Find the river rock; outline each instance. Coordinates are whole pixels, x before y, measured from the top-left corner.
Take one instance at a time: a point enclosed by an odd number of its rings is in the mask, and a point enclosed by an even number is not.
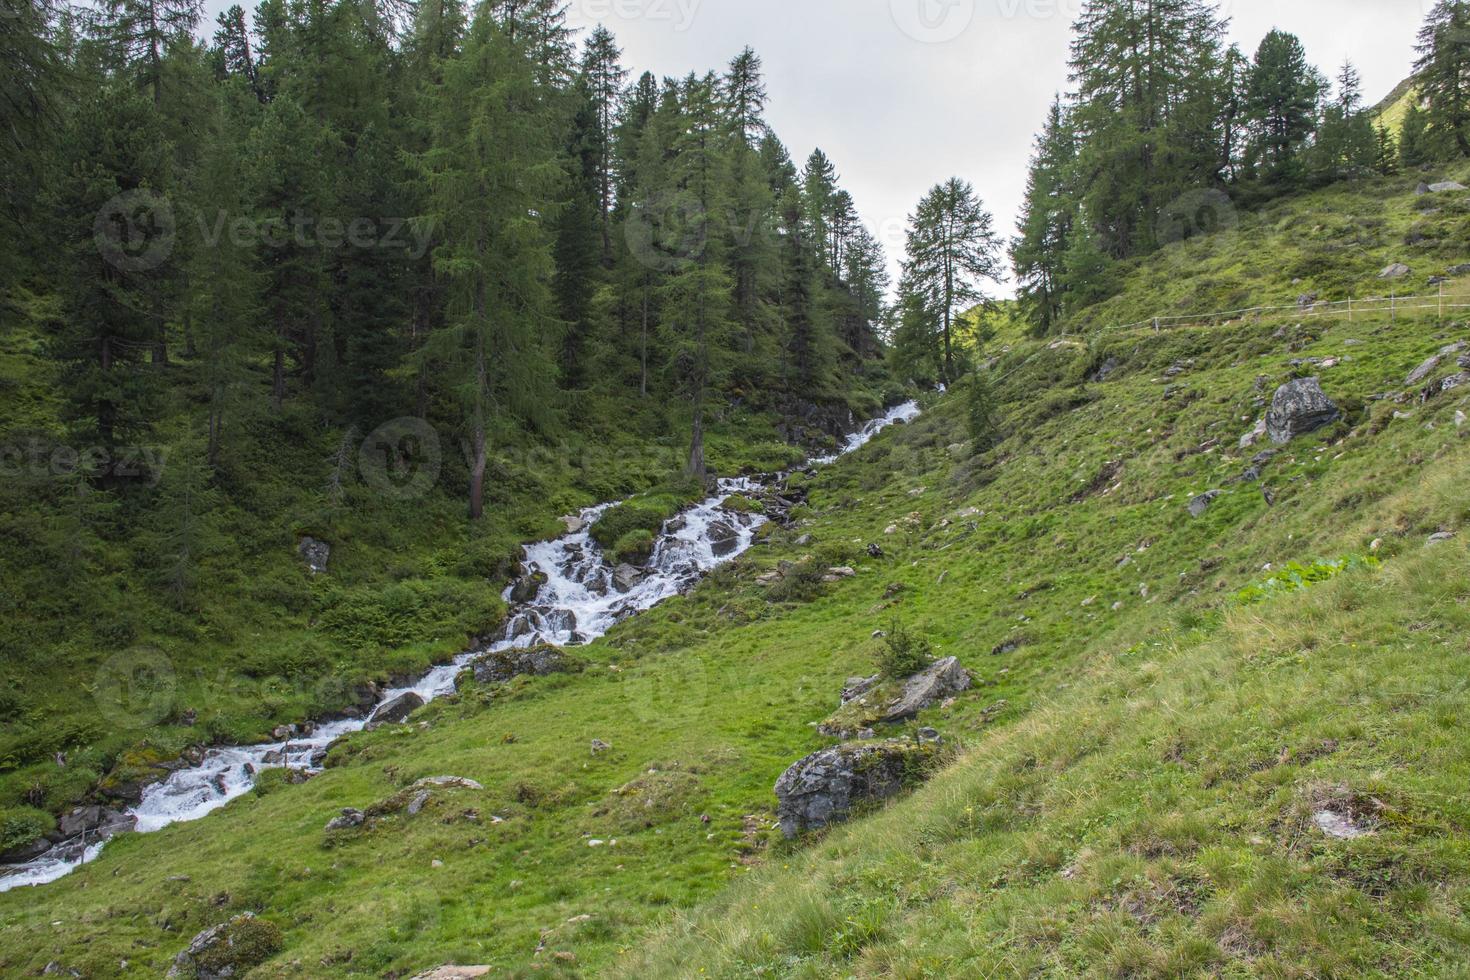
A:
[[[710,542],[712,552],[715,557],[726,557],[733,553],[739,546],[739,533],[736,527],[724,521],[713,521],[707,529],[707,536]]]
[[[45,838],[40,838],[27,844],[17,846],[0,854],[0,865],[15,865],[28,863],[48,852],[52,847],[52,842]]]
[[[912,718],[920,712],[945,698],[968,690],[973,682],[972,676],[953,656],[941,660],[908,679],[898,697],[888,705],[886,712],[879,720],[886,723],[894,723]]]
[[[412,713],[425,705],[425,699],[417,693],[410,691],[397,696],[378,707],[369,718],[368,727],[372,727],[405,722]]]
[[[196,935],[188,947],[177,956],[167,975],[172,980],[222,980],[241,977],[282,949],[281,933],[274,924],[258,919],[250,912],[244,912],[228,921],[205,930]]]
[[[1385,268],[1377,277],[1381,280],[1391,280],[1400,279],[1410,275],[1412,271],[1410,267],[1402,263],[1393,263]]]
[[[136,828],[137,818],[117,810],[93,805],[74,809],[59,820],[56,830],[50,837],[57,842],[84,835],[94,842],[112,837],[120,833],[129,832]]]
[[[902,790],[907,779],[922,771],[924,761],[933,757],[934,747],[905,740],[883,742],[856,742],[821,750],[795,763],[780,777],[774,788],[778,801],[778,817],[783,834],[790,840],[807,830],[818,829],[846,819],[855,804],[891,798]]]
[[[544,645],[525,649],[514,649],[488,653],[473,662],[471,666],[475,680],[482,684],[504,684],[519,676],[543,677],[564,673],[574,673],[581,669],[581,664],[570,658],[561,650],[555,647]]]
[[[1268,434],[1274,443],[1283,444],[1330,424],[1340,417],[1340,410],[1323,392],[1318,377],[1295,380],[1282,386],[1276,391],[1267,419]]]
[[[331,546],[327,543],[316,538],[307,536],[301,539],[298,546],[298,552],[313,574],[321,574],[326,572],[331,553]]]
[[[522,605],[529,604],[535,601],[541,590],[549,581],[548,576],[543,572],[538,571],[523,575],[514,582],[511,588],[509,597],[511,602]]]
[[[633,565],[623,564],[615,568],[612,575],[612,585],[619,593],[626,593],[630,591],[644,580],[644,573]]]

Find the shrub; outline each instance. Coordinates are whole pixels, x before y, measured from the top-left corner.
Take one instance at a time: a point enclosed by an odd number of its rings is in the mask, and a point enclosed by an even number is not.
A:
[[[661,530],[664,523],[678,513],[679,503],[673,497],[651,497],[632,500],[610,508],[596,521],[590,531],[591,538],[605,549],[614,549],[623,538],[636,531],[645,531],[652,535]]]
[[[893,622],[876,657],[876,664],[881,675],[890,679],[904,679],[922,671],[931,665],[934,659],[932,647],[927,639],[907,629],[901,623]]]
[[[8,851],[31,843],[55,829],[55,822],[52,816],[40,810],[29,807],[0,808],[0,852]]]
[[[767,593],[768,600],[777,603],[803,603],[812,601],[820,597],[825,591],[823,579],[826,573],[825,567],[815,561],[808,559],[785,568],[782,578],[772,585]]]

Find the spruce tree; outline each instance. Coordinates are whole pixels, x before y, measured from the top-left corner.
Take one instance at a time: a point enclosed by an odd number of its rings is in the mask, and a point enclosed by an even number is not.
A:
[[[1251,127],[1251,138],[1247,154],[1247,173],[1272,184],[1289,186],[1300,178],[1302,169],[1300,157],[1316,127],[1316,110],[1321,93],[1315,74],[1298,37],[1273,29],[1262,42],[1255,56],[1247,81],[1246,107]]]
[[[1011,257],[1018,282],[1018,298],[1022,312],[1044,333],[1050,331],[1060,319],[1066,286],[1064,262],[1069,246],[1077,209],[1068,187],[1076,155],[1075,138],[1059,97],[1053,104],[1045,126],[1034,149],[1019,228],[1020,234],[1012,244]]]
[[[599,24],[588,39],[581,62],[580,82],[592,107],[592,124],[588,131],[587,148],[595,164],[595,169],[603,265],[610,265],[612,260],[612,234],[611,229],[615,179],[614,164],[614,138],[623,86],[628,74],[620,62],[621,54],[611,33]]]
[[[1470,157],[1470,0],[1440,0],[1431,10],[1420,32],[1416,49],[1415,81],[1421,95],[1427,104],[1427,132],[1432,142],[1459,156]]]

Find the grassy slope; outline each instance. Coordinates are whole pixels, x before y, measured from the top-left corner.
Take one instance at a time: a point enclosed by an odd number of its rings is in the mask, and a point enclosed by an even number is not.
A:
[[[1316,322],[1278,338],[1275,324],[1107,335],[1091,344],[1015,345],[999,364],[1010,438],[978,462],[962,449],[961,393],[814,480],[809,521],[821,561],[858,564],[860,575],[807,604],[772,605],[754,577],[780,559],[802,556],[789,534],[584,652],[594,667],[582,676],[465,695],[427,710],[420,725],[357,737],[314,782],[245,800],[203,822],[115,842],[96,864],[43,890],[0,896],[0,972],[36,971],[52,959],[97,975],[155,976],[196,930],[249,908],[283,927],[288,948],[256,972],[262,976],[385,975],[448,962],[489,962],[509,972],[600,972],[761,975],[897,972],[915,976],[1022,967],[1127,971],[1229,961],[1237,971],[1423,966],[1464,936],[1464,814],[1451,795],[1468,770],[1457,722],[1467,584],[1460,545],[1421,552],[1429,533],[1465,524],[1463,397],[1446,396],[1394,422],[1391,407],[1364,403],[1464,329],[1402,318],[1397,324]],[[887,814],[838,831],[810,850],[773,840],[771,785],[788,762],[824,744],[810,726],[832,710],[842,681],[871,662],[871,632],[899,616],[979,675],[976,692],[923,718],[966,748],[960,764]],[[1251,484],[1229,485],[1248,462],[1233,447],[1295,358],[1327,354],[1352,358],[1323,374],[1327,390],[1354,413],[1342,426],[1294,444],[1266,470],[1275,508]],[[1381,537],[1387,568],[1250,610],[1234,609],[1234,592],[1263,577],[1262,565],[1361,552]],[[329,841],[321,828],[337,808],[384,801],[417,777],[447,773],[481,780],[484,793],[444,793],[423,814]],[[1357,807],[1383,801],[1378,837],[1330,846],[1300,829],[1306,803],[1339,787]],[[1215,487],[1230,491],[1200,520],[1186,516],[1188,496]],[[722,891],[716,907],[676,919],[650,946],[647,929]],[[1105,385],[1082,382],[1108,356],[1122,364]],[[1233,275],[1224,255],[1201,260],[1200,276]],[[1162,372],[1192,358],[1194,367],[1167,381]],[[884,560],[862,554],[870,540],[884,544]],[[615,748],[592,757],[593,737]]]
[[[1420,179],[1470,181],[1470,166],[1454,164],[1425,173],[1336,185],[1314,193],[1276,201],[1257,211],[1244,211],[1222,198],[1185,199],[1187,214],[1203,228],[1222,228],[1222,232],[1189,238],[1157,254],[1123,264],[1118,270],[1120,291],[1115,297],[1081,312],[1070,326],[1078,332],[1094,332],[1116,324],[1144,322],[1155,316],[1188,316],[1258,307],[1295,304],[1301,295],[1315,292],[1324,301],[1435,294],[1428,280],[1465,261],[1470,238],[1466,230],[1470,201],[1465,195],[1416,197],[1410,192]],[[1403,262],[1412,268],[1412,275],[1389,283],[1375,277],[1393,262]],[[1448,295],[1470,297],[1470,283],[1462,279],[1445,285]]]

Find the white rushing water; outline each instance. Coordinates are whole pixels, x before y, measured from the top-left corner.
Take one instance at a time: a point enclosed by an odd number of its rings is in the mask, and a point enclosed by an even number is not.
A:
[[[720,480],[717,494],[672,519],[663,528],[647,566],[617,582],[618,571],[590,537],[590,528],[613,504],[588,509],[578,516],[581,529],[556,540],[529,545],[525,550],[525,569],[545,575],[546,583],[531,602],[512,607],[503,638],[488,647],[471,651],[427,673],[415,684],[385,692],[378,707],[412,691],[427,702],[454,692],[459,674],[485,653],[545,644],[563,647],[586,644],[604,636],[614,625],[685,591],[710,571],[748,551],[765,516],[724,510],[724,504],[734,495],[760,491],[761,481],[749,479]],[[146,789],[139,805],[128,812],[139,832],[153,832],[175,823],[198,820],[251,790],[260,771],[277,768],[318,771],[330,745],[343,736],[365,729],[370,716],[304,727],[302,735],[280,743],[210,748],[198,765],[181,769]],[[89,842],[85,836],[62,843],[32,862],[4,870],[0,891],[54,881],[97,855],[105,842]],[[917,418],[921,409],[911,401],[893,409],[849,436],[840,453],[811,461],[824,466],[865,445],[888,426]]]

